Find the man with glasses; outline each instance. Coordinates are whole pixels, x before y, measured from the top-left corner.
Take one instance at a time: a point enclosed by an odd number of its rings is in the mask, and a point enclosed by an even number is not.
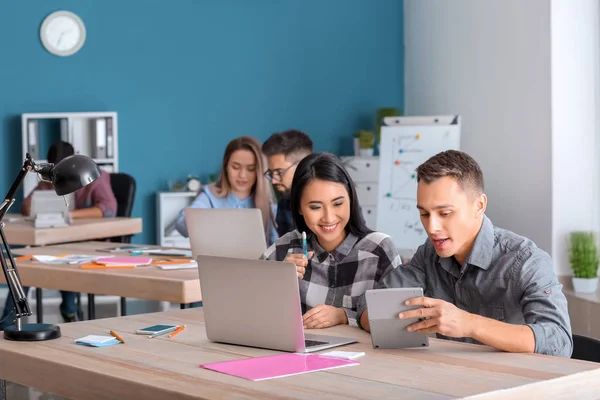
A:
[[[295,229],[293,221],[290,203],[290,196],[293,177],[298,163],[305,157],[313,152],[313,141],[304,133],[297,130],[289,130],[281,133],[275,133],[269,137],[262,146],[262,150],[268,159],[268,164],[269,168],[265,173],[265,177],[270,180],[274,187],[280,194],[280,199],[278,203],[276,219],[277,229],[279,237]]]

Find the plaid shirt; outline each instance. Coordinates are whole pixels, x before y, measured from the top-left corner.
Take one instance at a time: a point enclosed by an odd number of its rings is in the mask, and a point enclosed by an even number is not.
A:
[[[303,279],[299,281],[299,288],[303,314],[317,305],[324,304],[345,309],[349,325],[357,325],[356,316],[358,301],[365,291],[374,287],[384,275],[401,264],[400,257],[390,237],[382,233],[373,232],[360,239],[356,235],[348,234],[344,241],[331,253],[323,249],[318,243],[315,235],[310,235],[308,241],[309,251],[314,251],[314,255],[307,267]],[[302,240],[300,231],[294,230],[281,237],[262,255],[261,259],[283,261],[287,256],[289,248],[296,253],[302,253]]]

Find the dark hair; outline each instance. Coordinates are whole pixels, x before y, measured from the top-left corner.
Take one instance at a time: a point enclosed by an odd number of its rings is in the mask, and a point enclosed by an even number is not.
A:
[[[426,183],[431,183],[441,178],[448,176],[453,177],[459,184],[463,190],[469,189],[473,191],[477,194],[482,194],[484,191],[484,183],[483,174],[480,167],[476,161],[470,156],[467,153],[455,150],[449,150],[437,154],[431,157],[417,168],[417,182],[423,181]]]
[[[75,154],[73,146],[69,143],[64,141],[57,141],[52,144],[49,149],[47,155],[47,161],[50,163],[55,164],[59,162],[65,158],[71,156]]]
[[[266,140],[262,146],[262,152],[268,157],[277,154],[283,154],[287,161],[295,162],[300,160],[313,152],[313,143],[308,135],[298,130],[289,130],[279,133],[274,133]]]
[[[298,231],[302,231],[311,232],[300,212],[301,198],[305,188],[309,182],[315,179],[343,184],[348,193],[350,204],[350,217],[345,230],[361,238],[373,231],[367,227],[362,216],[357,194],[354,184],[347,171],[342,164],[341,160],[334,155],[329,153],[314,153],[304,158],[298,165],[294,175],[291,190],[291,206],[293,218]]]

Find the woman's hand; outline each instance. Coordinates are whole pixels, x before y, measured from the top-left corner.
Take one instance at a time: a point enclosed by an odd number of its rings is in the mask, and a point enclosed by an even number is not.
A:
[[[304,274],[310,258],[312,258],[314,252],[310,251],[312,252],[308,252],[308,260],[304,254],[289,254],[284,261],[292,263],[296,265],[297,275],[298,273],[298,279],[303,279]]]
[[[321,304],[308,311],[303,315],[303,322],[304,328],[311,329],[315,329],[326,328],[341,324],[347,324],[348,322],[347,315],[343,309],[327,305]]]

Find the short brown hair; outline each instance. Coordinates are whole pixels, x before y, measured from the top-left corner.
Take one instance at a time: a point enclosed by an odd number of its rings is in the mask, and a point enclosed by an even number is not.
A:
[[[483,174],[480,167],[476,161],[470,156],[467,153],[455,150],[449,150],[436,154],[423,163],[417,169],[417,182],[431,183],[447,176],[453,177],[459,184],[463,190],[471,189],[478,194],[484,193],[484,183]]]
[[[313,142],[307,134],[298,130],[288,130],[283,132],[273,134],[266,140],[262,146],[262,152],[268,157],[278,154],[283,154],[286,160],[293,162],[299,161],[313,152]]]

